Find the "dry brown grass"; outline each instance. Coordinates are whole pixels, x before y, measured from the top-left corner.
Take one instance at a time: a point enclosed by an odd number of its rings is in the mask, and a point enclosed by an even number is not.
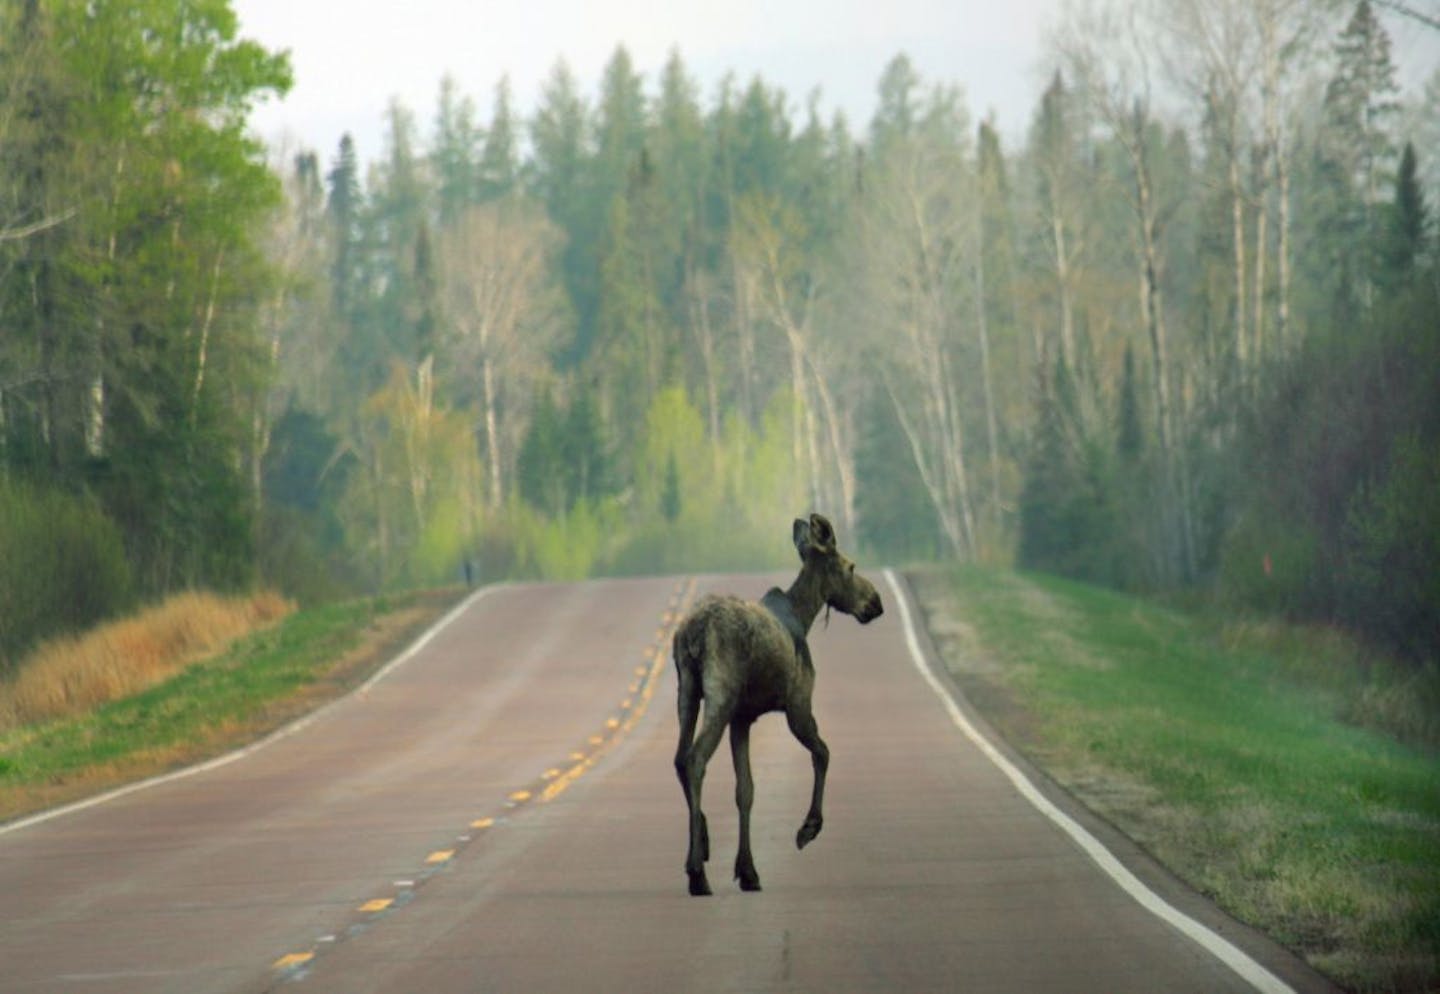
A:
[[[265,591],[244,597],[223,597],[202,591],[178,594],[133,616],[105,624],[81,635],[60,637],[45,642],[19,663],[14,675],[0,683],[0,728],[14,727],[87,711],[109,701],[136,693],[227,647],[235,638],[278,621],[295,609],[295,604],[272,592]]]

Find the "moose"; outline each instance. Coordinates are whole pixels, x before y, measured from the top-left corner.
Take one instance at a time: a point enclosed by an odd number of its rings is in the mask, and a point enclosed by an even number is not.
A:
[[[711,895],[704,864],[709,858],[708,826],[700,803],[706,767],[728,726],[736,779],[736,801],[739,812],[739,842],[734,874],[744,892],[761,890],[751,851],[750,816],[754,793],[749,757],[750,726],[765,712],[784,711],[790,731],[811,753],[814,776],[811,805],[795,841],[801,850],[821,831],[823,793],[830,754],[811,712],[815,670],[805,636],[822,607],[834,608],[866,624],[883,614],[882,602],[873,584],[857,573],[854,564],[837,550],[833,526],[823,515],[813,514],[793,522],[793,541],[802,563],[800,573],[787,591],[772,587],[758,603],[720,594],[704,597],[678,626],[673,639],[673,657],[678,673],[679,742],[674,763],[689,809],[689,847],[685,866],[691,896]],[[702,698],[705,702],[704,721],[697,738],[695,731]]]

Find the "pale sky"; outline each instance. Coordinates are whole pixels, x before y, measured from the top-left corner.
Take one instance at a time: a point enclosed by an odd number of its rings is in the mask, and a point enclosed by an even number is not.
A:
[[[810,92],[818,87],[827,122],[834,110],[844,110],[855,132],[863,132],[874,110],[876,88],[884,66],[902,50],[925,80],[960,83],[974,118],[994,108],[1004,134],[1022,135],[1043,85],[1038,65],[1043,23],[1060,0],[722,0],[408,0],[404,3],[323,3],[316,0],[232,0],[244,35],[272,49],[290,49],[296,82],[284,103],[263,105],[252,118],[258,133],[269,141],[288,133],[329,160],[345,130],[354,134],[363,162],[380,154],[385,106],[396,97],[415,114],[422,139],[429,140],[442,75],[453,75],[461,92],[475,99],[481,125],[489,120],[495,83],[508,73],[517,112],[527,117],[558,58],[566,59],[588,100],[596,96],[603,66],[623,42],[652,96],[671,49],[676,49],[701,88],[702,107],[710,108],[722,73],[733,70],[742,86],[757,74],[790,97],[793,120],[801,124]]]
[[[876,89],[883,67],[900,51],[908,55],[925,81],[960,84],[974,119],[994,111],[1006,142],[1022,140],[1047,77],[1042,64],[1043,38],[1058,16],[1064,0],[579,0],[406,0],[402,2],[294,0],[231,0],[244,36],[291,54],[296,83],[287,99],[259,107],[252,120],[260,136],[270,142],[286,137],[330,160],[346,130],[355,136],[362,163],[381,154],[384,110],[395,97],[415,115],[422,142],[429,142],[441,78],[448,73],[476,104],[480,125],[489,121],[496,81],[508,74],[517,113],[528,118],[557,59],[566,59],[587,99],[594,101],[604,65],[623,42],[652,96],[671,49],[677,49],[701,89],[702,107],[710,109],[722,74],[732,70],[743,87],[755,74],[787,93],[795,123],[802,124],[809,94],[818,87],[827,122],[836,109],[845,111],[853,132],[862,135],[874,110]],[[1440,32],[1382,10],[1408,96],[1440,63]],[[1415,8],[1440,16],[1440,0],[1410,0]]]

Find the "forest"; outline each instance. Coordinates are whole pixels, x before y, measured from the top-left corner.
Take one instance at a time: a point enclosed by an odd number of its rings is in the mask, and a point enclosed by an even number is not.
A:
[[[1341,624],[1418,663],[1440,655],[1440,264],[1433,210],[1440,188],[1440,70],[1420,93],[1401,93],[1385,28],[1370,0],[1156,0],[1076,4],[1049,30],[1047,85],[1027,122],[975,119],[958,79],[923,79],[902,53],[884,69],[868,123],[822,113],[820,91],[797,98],[755,77],[702,91],[679,51],[649,80],[620,46],[595,82],[556,62],[533,114],[520,115],[504,77],[482,103],[441,77],[434,108],[381,107],[387,138],[377,161],[362,163],[348,137],[336,148],[268,147],[248,129],[249,112],[291,85],[289,59],[245,38],[227,0],[0,0],[0,673],[38,640],[180,589],[274,587],[305,602],[462,581],[786,566],[790,518],[821,509],[865,562],[976,561],[1047,571],[1133,591],[1197,593],[1240,608]]]

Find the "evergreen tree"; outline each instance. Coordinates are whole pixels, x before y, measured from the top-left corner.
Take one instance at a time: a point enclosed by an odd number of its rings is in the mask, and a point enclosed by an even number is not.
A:
[[[530,165],[530,187],[554,223],[566,234],[560,275],[577,318],[575,339],[561,354],[562,365],[571,366],[588,352],[594,333],[598,281],[594,261],[597,234],[592,228],[587,172],[592,154],[589,111],[567,64],[562,60],[556,64],[542,89],[540,105],[530,128],[533,153]]]
[[[517,460],[517,481],[521,495],[529,504],[553,518],[563,516],[569,509],[574,497],[567,486],[565,442],[561,418],[549,391],[544,389],[535,405]]]
[[[921,84],[920,78],[909,58],[902,53],[893,57],[884,70],[879,83],[879,103],[870,125],[870,154],[882,158],[893,144],[910,136],[916,125],[920,112],[917,106],[917,92]]]
[[[454,78],[446,74],[441,81],[434,130],[429,153],[430,165],[436,187],[438,215],[442,223],[461,216],[465,207],[477,202],[480,185],[478,157],[481,139],[475,120],[475,107],[470,98],[459,96]]]
[[[587,389],[579,389],[571,398],[566,414],[562,436],[564,462],[568,475],[568,491],[571,501],[594,500],[612,495],[615,491],[616,485],[610,466],[609,448],[591,391]]]
[[[249,415],[263,389],[254,303],[267,285],[257,243],[262,221],[278,199],[279,187],[244,128],[253,103],[290,85],[289,61],[241,38],[229,4],[95,4],[60,0],[6,5],[0,13],[0,227],[34,225],[31,235],[0,241],[0,309],[6,314],[0,361],[18,344],[28,374],[2,403],[25,412],[14,420],[0,407],[5,459],[72,491],[91,489],[122,528],[137,584],[145,595],[192,583],[241,584],[250,576],[251,505],[246,475],[252,443]]]
[[[596,134],[596,158],[594,166],[595,207],[603,213],[607,211],[613,198],[623,193],[645,143],[646,109],[642,79],[635,70],[629,53],[622,44],[616,49],[603,71],[595,124]]]
[[[481,159],[478,192],[481,202],[507,196],[515,186],[519,172],[518,151],[516,144],[516,127],[511,101],[509,77],[502,77],[495,87],[494,107],[489,128],[485,134]]]
[[[1427,232],[1429,221],[1427,207],[1418,177],[1417,157],[1412,143],[1407,142],[1403,150],[1396,178],[1394,199],[1390,207],[1385,234],[1384,273],[1385,282],[1402,286],[1408,283],[1425,255]]]
[[[1368,0],[1360,0],[1334,47],[1336,70],[1325,91],[1320,173],[1327,188],[1320,206],[1331,251],[1332,278],[1346,306],[1345,295],[1351,296],[1367,323],[1374,307],[1373,282],[1381,250],[1379,211],[1382,189],[1395,155],[1389,125],[1397,110],[1395,72],[1390,52],[1390,39]]]
[[[327,208],[331,223],[331,289],[337,314],[345,318],[359,302],[357,298],[362,278],[362,249],[361,216],[363,204],[359,173],[359,165],[353,139],[349,133],[345,133],[340,140],[334,164],[327,175],[328,191]]]
[[[1379,197],[1379,182],[1395,152],[1388,126],[1399,107],[1396,97],[1398,92],[1389,36],[1376,16],[1369,0],[1359,0],[1347,25],[1333,47],[1337,68],[1326,89],[1324,105],[1330,141],[1329,152],[1339,159],[1361,200],[1373,204]]]
[[[657,187],[654,196],[655,230],[648,232],[658,264],[656,275],[661,297],[672,322],[678,326],[687,318],[688,301],[684,299],[684,285],[701,263],[701,216],[706,178],[704,129],[695,82],[689,75],[678,53],[672,53],[662,73],[659,97],[653,109],[653,121],[647,145]]]
[[[439,280],[435,252],[428,222],[423,222],[416,234],[413,261],[413,293],[409,318],[413,328],[413,351],[408,358],[418,365],[435,354],[438,344]]]
[[[373,174],[366,223],[374,238],[369,249],[378,275],[379,292],[355,330],[364,332],[374,353],[363,360],[379,371],[385,369],[393,359],[418,363],[424,351],[416,336],[422,333],[421,316],[427,309],[433,312],[434,272],[419,272],[419,266],[432,266],[427,226],[429,190],[417,144],[414,116],[398,102],[392,102],[387,113],[387,135],[383,163]]]
[[[769,88],[757,75],[746,89],[737,109],[734,137],[734,191],[737,196],[762,192],[777,195],[786,188],[791,136],[791,127],[785,107],[785,97],[782,91]]]

